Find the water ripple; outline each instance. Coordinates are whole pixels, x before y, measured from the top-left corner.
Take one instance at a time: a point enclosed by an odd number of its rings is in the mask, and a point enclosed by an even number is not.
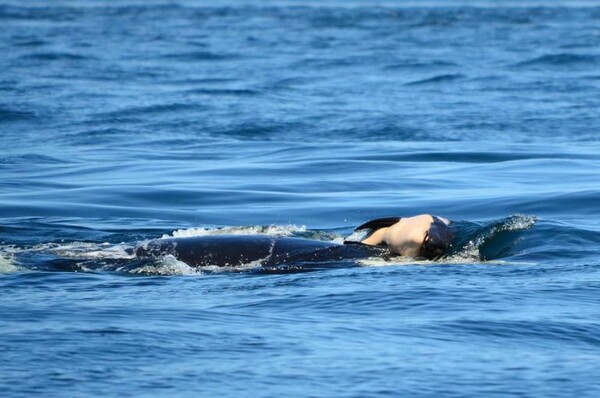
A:
[[[556,53],[558,54],[550,54],[541,56],[516,64],[516,66],[554,66],[558,67],[567,66],[592,66],[598,63],[600,57],[594,55],[584,54]]]
[[[458,80],[465,78],[465,75],[461,74],[443,74],[432,77],[411,82],[405,84],[409,86],[418,85],[422,85],[439,83],[443,83],[450,82]]]

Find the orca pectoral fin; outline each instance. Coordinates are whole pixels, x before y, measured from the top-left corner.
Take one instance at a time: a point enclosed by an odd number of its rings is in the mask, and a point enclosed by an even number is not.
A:
[[[388,227],[395,224],[401,220],[401,217],[389,217],[385,218],[381,218],[372,220],[365,223],[361,225],[353,230],[356,231],[367,229],[376,230],[381,228]]]

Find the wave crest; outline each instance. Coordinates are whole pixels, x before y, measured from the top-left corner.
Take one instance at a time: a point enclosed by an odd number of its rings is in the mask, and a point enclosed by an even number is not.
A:
[[[504,252],[507,246],[509,250],[514,244],[514,240],[504,241],[500,235],[507,232],[516,232],[526,230],[530,228],[536,223],[537,219],[535,216],[519,215],[514,215],[479,230],[476,236],[471,239],[456,252],[446,257],[443,261],[455,263],[466,262],[476,262],[496,258],[497,256],[486,254],[484,248],[492,246],[505,246]]]

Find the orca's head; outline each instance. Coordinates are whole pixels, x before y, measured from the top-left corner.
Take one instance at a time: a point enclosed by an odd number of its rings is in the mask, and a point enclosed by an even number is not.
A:
[[[432,260],[440,258],[447,252],[451,245],[454,237],[450,229],[448,220],[442,219],[433,215],[433,221],[430,225],[426,233],[422,243],[420,256]]]

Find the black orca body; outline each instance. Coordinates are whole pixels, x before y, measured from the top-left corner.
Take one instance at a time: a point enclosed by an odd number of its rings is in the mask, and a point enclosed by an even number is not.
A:
[[[343,260],[353,260],[371,257],[391,257],[390,252],[386,248],[356,244],[343,244],[299,238],[270,236],[266,235],[212,235],[204,236],[181,238],[158,239],[137,247],[133,251],[138,258],[163,257],[167,255],[171,255],[190,266],[198,267],[207,266],[236,266],[254,263],[258,266],[273,267],[289,264],[314,263],[319,263]]]

